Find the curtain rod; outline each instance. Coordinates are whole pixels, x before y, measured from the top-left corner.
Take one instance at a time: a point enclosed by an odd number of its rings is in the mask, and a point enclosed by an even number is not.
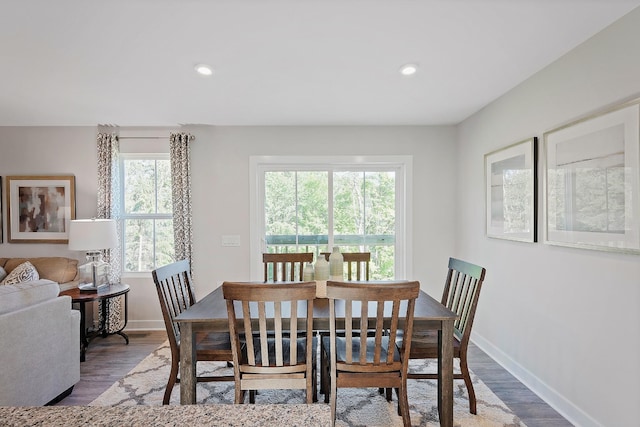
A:
[[[163,136],[145,137],[140,137],[128,136],[130,137],[122,136],[117,137],[120,139],[169,139],[169,137],[167,136]]]

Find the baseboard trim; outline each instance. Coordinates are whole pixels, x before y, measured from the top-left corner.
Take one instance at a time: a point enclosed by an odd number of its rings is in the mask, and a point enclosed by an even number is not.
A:
[[[510,373],[570,422],[575,425],[585,427],[605,427],[600,423],[551,387],[490,342],[480,335],[472,333],[471,341],[500,365]]]
[[[132,331],[142,331],[161,330],[165,330],[165,326],[163,320],[129,320],[127,324],[126,330],[127,332]]]

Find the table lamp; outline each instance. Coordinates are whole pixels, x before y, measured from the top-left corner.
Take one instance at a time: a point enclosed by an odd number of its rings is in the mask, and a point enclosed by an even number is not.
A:
[[[83,292],[97,292],[101,289],[108,286],[108,276],[109,264],[102,260],[102,249],[110,249],[117,246],[117,233],[115,220],[109,219],[97,219],[92,219],[70,220],[69,237],[69,250],[76,251],[86,251],[87,263],[78,267],[80,279],[78,288]]]

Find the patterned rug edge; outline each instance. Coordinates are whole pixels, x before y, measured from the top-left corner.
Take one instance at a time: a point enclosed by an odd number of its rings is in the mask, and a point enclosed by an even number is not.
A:
[[[128,373],[92,402],[89,406],[161,405],[170,367],[170,349],[167,341],[157,348]],[[390,403],[374,389],[339,389],[336,420],[336,426],[402,426],[402,419],[397,414],[397,398]],[[477,415],[470,414],[466,389],[462,381],[454,381],[454,425],[462,427],[527,427],[477,376],[472,373],[472,378],[477,398]],[[431,380],[408,380],[408,387],[412,426],[431,427],[439,426],[436,401],[437,383]],[[198,403],[217,404],[233,404],[234,382],[209,382],[197,384]],[[304,403],[304,395],[302,391],[294,390],[275,390],[273,391],[262,391],[256,399],[256,404],[291,403]],[[198,362],[198,374],[232,375],[232,370],[226,367],[226,363],[212,362]],[[428,372],[435,369],[435,361],[411,361],[410,369]],[[172,391],[170,405],[179,405],[179,384]],[[323,404],[323,395],[319,394],[319,404]]]

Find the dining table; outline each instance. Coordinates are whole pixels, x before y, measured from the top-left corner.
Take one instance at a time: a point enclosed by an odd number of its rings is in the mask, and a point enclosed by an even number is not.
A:
[[[175,319],[180,325],[180,404],[196,404],[196,355],[194,334],[199,331],[220,332],[229,332],[229,327],[226,303],[222,291],[222,287],[218,287],[179,315]],[[438,373],[437,399],[440,425],[444,427],[453,427],[453,341],[454,325],[457,315],[425,292],[421,290],[415,304],[413,332],[437,330],[439,346],[437,367]],[[313,310],[313,328],[317,331],[329,331],[329,303],[327,298],[315,298]],[[344,317],[344,313],[336,303],[336,318]]]

